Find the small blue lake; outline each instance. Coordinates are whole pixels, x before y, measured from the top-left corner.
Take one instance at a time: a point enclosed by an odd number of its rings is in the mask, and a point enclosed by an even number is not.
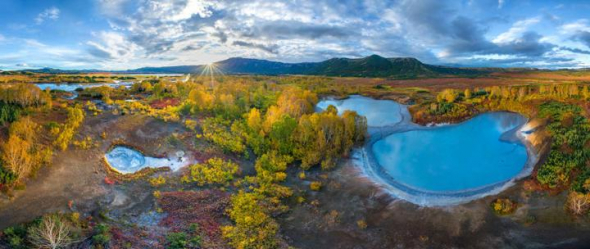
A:
[[[524,124],[526,120],[518,114],[502,112],[483,114],[459,124],[432,128],[415,130],[392,134],[374,143],[372,149],[376,160],[383,170],[396,181],[412,188],[425,191],[440,192],[448,192],[474,189],[509,180],[520,173],[527,161],[527,151],[525,146],[518,142],[511,142],[502,138],[504,134]]]
[[[342,100],[329,99],[321,101],[316,106],[321,110],[326,110],[330,104],[336,107],[340,116],[344,111],[349,110],[356,111],[358,114],[366,117],[369,126],[383,126],[392,125],[402,121],[402,110],[406,107],[394,101],[388,100],[378,100],[358,95],[354,95]]]
[[[121,86],[129,87],[134,83],[130,82],[119,82],[117,83],[36,83],[36,84],[39,88],[43,90],[47,88],[51,90],[59,90],[69,92],[73,92],[77,89],[94,88],[92,87],[108,86],[113,88]]]

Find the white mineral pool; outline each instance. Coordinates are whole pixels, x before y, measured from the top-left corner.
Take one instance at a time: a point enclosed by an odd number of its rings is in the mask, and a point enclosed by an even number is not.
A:
[[[185,156],[183,152],[178,152],[175,157],[161,158],[149,157],[144,155],[140,152],[125,146],[116,146],[108,152],[105,156],[107,162],[111,168],[122,174],[129,174],[137,172],[145,168],[155,168],[168,167],[172,170],[175,171],[190,164],[191,160]]]

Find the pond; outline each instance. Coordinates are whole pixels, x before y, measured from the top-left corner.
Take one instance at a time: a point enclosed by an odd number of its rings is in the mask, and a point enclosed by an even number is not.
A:
[[[76,89],[83,89],[104,86],[115,88],[121,86],[130,87],[134,82],[117,82],[115,83],[35,83],[40,89],[44,90],[48,88],[51,90],[58,90],[73,93],[73,95],[68,99],[73,99],[77,97]]]
[[[176,153],[175,157],[161,158],[149,157],[144,155],[140,152],[131,148],[123,146],[114,146],[105,156],[106,160],[110,167],[122,174],[131,174],[139,171],[145,168],[155,168],[168,167],[174,171],[190,164],[190,160],[186,157],[182,151]]]
[[[353,110],[367,117],[369,125],[369,138],[364,147],[354,150],[355,160],[365,175],[395,196],[420,205],[435,206],[459,204],[488,195],[498,193],[512,184],[514,180],[529,174],[537,158],[526,145],[527,131],[521,130],[527,122],[526,118],[516,113],[502,112],[485,113],[458,124],[427,127],[413,123],[406,106],[387,100],[379,100],[358,96],[352,96],[347,99],[339,100],[327,99],[318,103],[318,110],[325,110],[331,103],[341,113],[345,110]]]
[[[394,101],[386,100],[378,100],[358,95],[353,95],[343,100],[329,99],[323,100],[318,103],[316,107],[320,110],[325,110],[330,105],[335,106],[340,114],[347,110],[355,111],[360,115],[364,115],[367,119],[368,126],[386,126],[396,124],[403,120],[403,112],[408,110],[402,105]]]
[[[119,82],[117,83],[36,83],[36,84],[39,88],[43,90],[47,88],[51,90],[59,90],[68,92],[72,92],[80,88],[84,89],[87,88],[98,87],[103,86],[107,86],[115,88],[115,87],[124,86],[128,87],[132,85],[134,83],[130,82]]]

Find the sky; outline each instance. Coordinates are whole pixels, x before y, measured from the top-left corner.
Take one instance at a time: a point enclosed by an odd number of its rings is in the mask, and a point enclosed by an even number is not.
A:
[[[573,68],[590,67],[590,1],[506,0],[403,0],[397,1],[369,0],[81,0],[0,0],[0,69],[18,69],[47,67],[65,69],[129,69],[148,66],[196,65],[206,64],[232,57],[245,57],[287,62],[314,62],[336,57],[356,58],[376,54],[386,57],[414,57],[429,64],[475,67],[508,67]]]

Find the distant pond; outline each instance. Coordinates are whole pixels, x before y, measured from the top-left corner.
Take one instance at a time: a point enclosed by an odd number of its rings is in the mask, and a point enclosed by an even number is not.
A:
[[[333,104],[340,113],[346,110],[353,110],[367,117],[369,125],[369,138],[365,146],[354,153],[357,163],[369,178],[378,183],[395,196],[420,205],[431,206],[449,205],[462,203],[488,195],[498,193],[512,184],[513,180],[529,174],[537,158],[526,145],[526,134],[520,131],[528,119],[518,114],[506,112],[495,112],[482,114],[459,124],[426,127],[412,123],[407,107],[393,101],[379,100],[358,96],[352,96],[343,100],[324,100],[317,104],[318,110],[322,110]]]
[[[104,86],[115,88],[121,86],[130,87],[134,82],[116,82],[114,83],[35,83],[40,89],[44,90],[48,88],[51,90],[57,90],[62,91],[69,92],[73,94],[69,99],[73,99],[77,97],[77,93],[75,91],[78,89],[83,89]]]
[[[94,87],[107,86],[115,88],[116,87],[122,86],[126,86],[126,87],[130,86],[134,83],[132,82],[120,82],[116,83],[35,83],[37,86],[43,90],[47,88],[51,90],[58,90],[70,92],[74,91],[77,89],[93,88]]]

